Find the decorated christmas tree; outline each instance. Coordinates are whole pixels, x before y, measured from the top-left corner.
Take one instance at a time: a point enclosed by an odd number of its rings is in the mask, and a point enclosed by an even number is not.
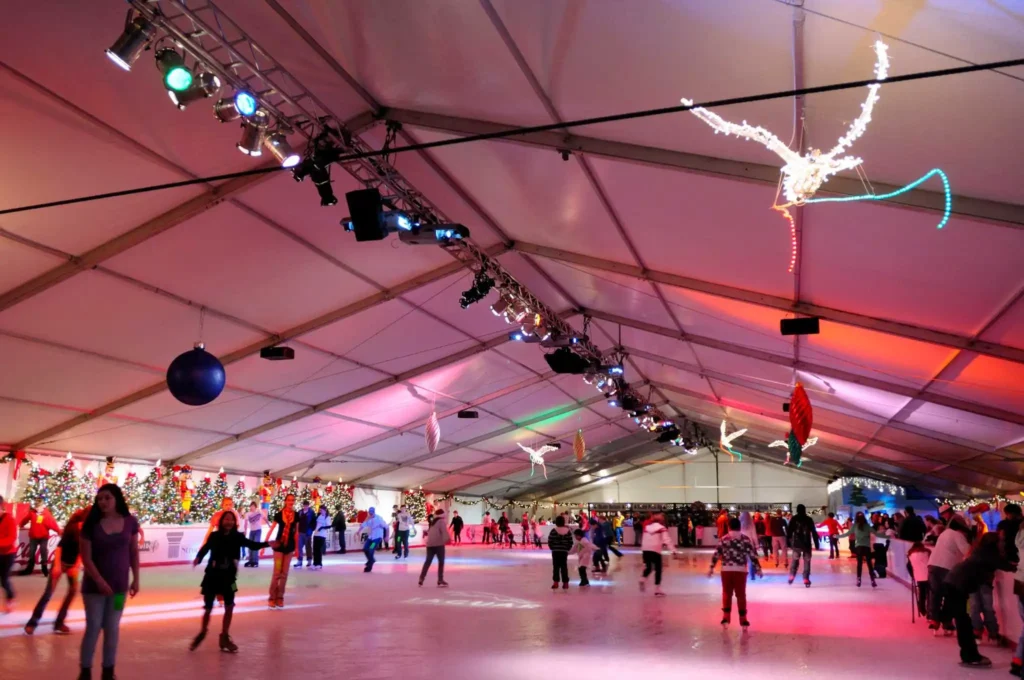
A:
[[[180,479],[177,473],[171,471],[171,474],[163,474],[163,480],[160,484],[154,507],[153,521],[160,524],[182,524],[185,519],[181,504]]]
[[[324,497],[323,502],[327,507],[332,517],[339,512],[343,513],[348,521],[353,521],[356,513],[353,496],[351,488],[341,484],[335,485],[329,484]]]
[[[210,518],[220,506],[220,501],[217,497],[216,492],[216,488],[210,477],[207,473],[197,485],[194,493],[188,518],[188,522],[202,524],[208,522]]]
[[[75,471],[75,463],[69,456],[63,462],[60,469],[49,478],[49,499],[46,505],[57,522],[62,525],[78,509],[92,504],[95,493],[95,478],[88,499],[84,499],[83,479],[78,477]]]
[[[310,487],[308,484],[300,487],[299,486],[297,481],[293,479],[291,491],[289,492],[296,493],[296,508],[301,508],[303,502],[308,501],[312,504],[312,496]]]
[[[138,490],[134,497],[128,496],[128,503],[140,522],[144,524],[157,522],[160,515],[161,492],[164,485],[164,477],[167,473],[160,465],[160,461],[151,468],[146,476],[138,486]]]
[[[849,505],[860,507],[866,506],[868,500],[862,489],[859,485],[853,485],[849,495]]]
[[[78,478],[78,483],[75,498],[73,502],[75,508],[87,507],[93,504],[99,485],[96,476],[90,471]]]
[[[417,522],[422,522],[426,521],[427,515],[427,498],[421,488],[416,490],[410,490],[403,493],[403,499],[402,503],[407,507],[409,512]]]
[[[240,477],[236,482],[231,493],[236,509],[243,514],[248,510],[249,503],[253,500],[252,495],[247,491],[244,478]]]
[[[32,463],[24,486],[18,498],[19,502],[35,506],[40,503],[47,507],[51,507],[51,491],[53,474],[41,467]]]
[[[222,468],[221,468],[216,479],[214,481],[214,495],[216,503],[214,508],[220,509],[222,500],[225,498],[233,497],[229,489],[227,479],[227,475]]]

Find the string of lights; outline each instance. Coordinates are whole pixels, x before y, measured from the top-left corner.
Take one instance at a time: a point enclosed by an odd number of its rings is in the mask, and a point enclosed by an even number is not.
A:
[[[828,493],[840,491],[847,486],[855,486],[864,489],[869,489],[878,491],[893,495],[906,495],[906,488],[891,483],[864,477],[841,477],[829,483],[827,487]]]

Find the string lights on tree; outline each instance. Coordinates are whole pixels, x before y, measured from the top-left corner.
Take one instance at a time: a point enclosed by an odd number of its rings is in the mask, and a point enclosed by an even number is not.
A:
[[[788,208],[814,203],[872,200],[876,201],[889,199],[916,188],[933,176],[940,176],[945,194],[944,214],[936,228],[942,229],[948,221],[951,209],[951,194],[948,179],[941,170],[935,168],[914,182],[887,194],[877,195],[869,191],[862,195],[837,198],[816,198],[815,195],[831,177],[841,172],[855,169],[859,172],[864,159],[845,154],[856,140],[865,134],[875,106],[879,100],[880,83],[887,78],[890,64],[887,45],[879,40],[874,45],[876,60],[874,69],[875,81],[868,85],[868,95],[862,104],[860,113],[852,122],[846,132],[828,152],[812,147],[802,154],[792,149],[773,133],[763,127],[750,125],[744,120],[740,125],[727,121],[717,114],[702,107],[693,107],[690,112],[711,127],[716,134],[721,133],[761,144],[781,158],[784,163],[782,167],[781,191],[784,203],[776,201],[772,208],[782,214],[789,224],[791,244],[790,274],[795,271],[798,247],[796,225]],[[693,100],[684,98],[680,101],[687,106],[693,106]]]

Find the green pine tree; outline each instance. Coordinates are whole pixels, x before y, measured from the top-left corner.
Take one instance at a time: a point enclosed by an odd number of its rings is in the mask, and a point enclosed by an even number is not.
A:
[[[160,524],[182,524],[185,519],[181,505],[180,480],[172,474],[171,470],[167,468],[159,485],[159,489],[153,509],[153,522]]]
[[[427,520],[426,500],[426,496],[422,490],[415,490],[413,491],[408,491],[403,494],[403,499],[402,503],[408,508],[409,512],[417,522],[423,522]]]
[[[862,489],[859,485],[853,485],[849,495],[849,504],[858,507],[862,507],[867,504],[868,500]]]
[[[219,511],[223,499],[233,497],[229,489],[226,474],[220,473],[214,482],[214,494],[216,501],[216,507]]]
[[[128,499],[129,504],[141,523],[146,524],[156,522],[160,513],[161,493],[164,482],[163,475],[167,474],[160,468],[154,465],[146,476],[139,484],[135,496]]]
[[[325,495],[323,502],[328,508],[332,517],[339,512],[343,513],[348,521],[352,521],[356,513],[353,496],[351,490],[345,486],[340,484],[332,488],[331,492]]]
[[[51,482],[53,475],[48,471],[32,462],[29,462],[30,468],[28,476],[18,498],[19,502],[34,506],[40,503],[47,507],[51,507]]]

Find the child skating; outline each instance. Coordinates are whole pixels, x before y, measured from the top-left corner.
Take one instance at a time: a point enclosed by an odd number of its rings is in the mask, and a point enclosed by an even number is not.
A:
[[[589,540],[581,529],[576,529],[573,533],[576,539],[573,549],[577,556],[578,560],[578,569],[580,577],[580,581],[579,586],[582,588],[591,586],[587,576],[587,566],[593,560],[596,548],[594,544]]]
[[[548,545],[551,551],[553,570],[553,581],[552,590],[558,589],[560,580],[563,589],[568,589],[569,580],[568,573],[568,555],[573,546],[573,536],[569,528],[565,526],[565,519],[562,515],[555,518],[555,526],[551,531],[548,537]]]
[[[715,566],[721,560],[722,564],[721,572],[723,599],[723,617],[720,624],[727,627],[731,622],[731,611],[733,595],[735,593],[739,616],[740,624],[745,630],[750,624],[747,615],[746,591],[748,563],[753,567],[757,575],[763,575],[757,556],[757,549],[751,539],[740,531],[740,519],[732,518],[728,524],[729,532],[720,541],[713,556],[708,574],[709,578],[713,577]]]

